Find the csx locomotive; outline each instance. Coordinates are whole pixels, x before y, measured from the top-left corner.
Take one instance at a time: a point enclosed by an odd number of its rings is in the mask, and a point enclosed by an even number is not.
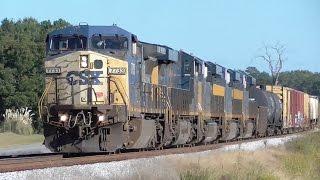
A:
[[[96,26],[80,25],[67,27],[53,31],[47,36],[46,43],[47,54],[45,63],[46,77],[46,87],[39,103],[39,108],[44,124],[45,145],[52,151],[73,153],[86,152],[99,152],[103,151],[112,152],[122,149],[159,148],[172,146],[189,145],[279,134],[307,128],[316,123],[318,116],[318,98],[287,88],[270,86],[257,88],[255,79],[242,72],[232,70],[211,62],[203,60],[181,50],[177,51],[167,46],[142,42],[138,40],[137,36],[116,26]],[[300,103],[299,108],[290,106],[298,106],[296,102]],[[312,108],[313,116],[309,116]],[[310,106],[311,100],[315,106]]]

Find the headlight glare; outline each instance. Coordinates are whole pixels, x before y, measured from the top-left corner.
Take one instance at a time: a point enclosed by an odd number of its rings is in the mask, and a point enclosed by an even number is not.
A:
[[[65,122],[68,120],[68,115],[66,114],[62,114],[60,117],[60,121]]]
[[[101,122],[105,120],[105,116],[103,115],[98,115],[98,121]]]

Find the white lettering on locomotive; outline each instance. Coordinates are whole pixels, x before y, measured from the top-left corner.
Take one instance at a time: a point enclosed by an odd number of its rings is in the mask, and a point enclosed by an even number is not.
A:
[[[125,75],[126,73],[126,68],[124,67],[109,67],[108,70],[108,74],[111,75]]]

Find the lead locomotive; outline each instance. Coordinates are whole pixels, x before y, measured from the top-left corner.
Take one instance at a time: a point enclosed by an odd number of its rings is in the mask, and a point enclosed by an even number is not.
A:
[[[276,94],[263,90],[266,88],[256,88],[255,79],[240,72],[231,70],[210,62],[205,61],[181,50],[177,51],[166,46],[140,42],[135,35],[116,26],[96,26],[80,25],[68,27],[54,31],[47,36],[47,55],[45,63],[46,73],[46,88],[39,102],[39,107],[44,123],[45,146],[55,152],[66,152],[70,153],[107,151],[112,152],[122,149],[156,148],[189,144],[208,143],[231,140],[237,138],[248,138],[289,132],[290,126],[284,128],[281,93]],[[299,128],[308,127],[312,121],[303,117],[304,121],[294,126]]]

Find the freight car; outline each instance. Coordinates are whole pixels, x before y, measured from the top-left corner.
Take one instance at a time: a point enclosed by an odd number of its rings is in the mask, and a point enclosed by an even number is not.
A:
[[[272,135],[282,133],[284,127],[283,114],[284,102],[279,95],[266,91],[266,87],[257,88],[255,79],[241,72],[232,70],[211,62],[205,61],[182,50],[177,51],[167,46],[142,42],[133,34],[116,26],[97,26],[79,25],[56,30],[48,34],[46,41],[47,55],[45,63],[46,75],[46,88],[39,102],[39,110],[44,123],[45,146],[55,152],[98,152],[105,151],[112,152],[123,149],[158,148],[191,144],[208,143],[260,136]],[[292,96],[289,101],[304,104],[302,94],[291,90]],[[301,126],[308,127],[306,123],[300,121],[301,113],[291,127]],[[297,112],[305,109],[292,109],[288,114],[293,115]],[[312,110],[317,107],[313,98]],[[313,119],[318,115],[312,114]],[[302,99],[295,99],[298,95]]]
[[[313,127],[314,126],[319,123],[319,98],[316,96],[310,96],[309,106],[310,118],[310,123]]]
[[[314,96],[309,96],[308,94],[291,88],[279,86],[267,86],[268,91],[278,95],[281,101],[282,105],[282,118],[283,122],[282,127],[282,131],[285,133],[290,133],[296,131],[300,129],[305,129],[310,127],[316,125],[318,118],[318,97]]]

